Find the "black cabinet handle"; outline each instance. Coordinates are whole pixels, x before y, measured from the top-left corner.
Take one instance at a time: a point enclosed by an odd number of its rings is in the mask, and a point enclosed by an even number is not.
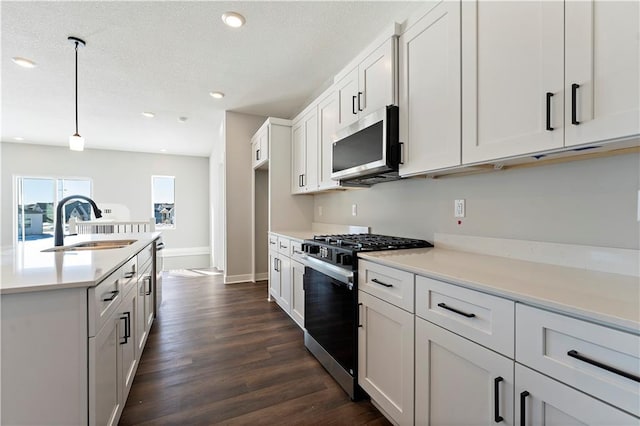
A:
[[[404,142],[399,142],[399,148],[398,146],[399,156],[399,164],[403,165],[404,164]]]
[[[116,291],[111,291],[111,296],[103,299],[101,300],[105,301],[111,301],[115,299],[118,295],[119,294],[119,290],[114,290]]]
[[[520,426],[526,426],[526,398],[531,394],[527,391],[523,391],[520,395]]]
[[[135,274],[135,272],[131,271],[133,272],[128,272],[124,274],[124,278],[132,278]]]
[[[362,107],[361,106],[361,97],[363,94],[363,92],[358,92],[358,96],[357,94],[358,100],[357,98],[358,111],[363,111]]]
[[[360,321],[361,316],[360,311],[360,307],[363,306],[363,303],[358,303],[358,328],[364,327],[363,326]]]
[[[357,114],[356,107],[356,95],[352,96],[352,112],[355,116]]]
[[[546,96],[546,130],[549,131],[553,131],[554,129],[551,125],[551,98],[555,95],[552,93],[547,91]]]
[[[260,160],[260,149],[257,149],[256,152],[256,161]]]
[[[505,419],[499,414],[500,410],[499,403],[500,402],[499,389],[499,383],[505,380],[501,377],[496,377],[494,380],[494,421],[495,423],[499,423],[503,421]]]
[[[275,245],[277,243],[275,241],[271,241],[269,242],[271,245]]]
[[[633,381],[640,382],[640,377],[635,375],[618,369],[602,363],[598,361],[591,359],[580,354],[575,350],[571,350],[567,352],[568,356],[572,357],[584,362],[613,373],[624,377]]]
[[[577,119],[577,90],[580,86],[579,84],[573,83],[571,87],[572,96],[571,115],[571,123],[574,125],[579,125],[580,123]]]
[[[131,336],[131,323],[130,312],[125,312],[123,317],[120,317],[121,320],[122,318],[125,322],[125,333],[123,337],[124,338],[124,342],[120,342],[121,345],[127,344],[128,340]]]
[[[380,281],[379,280],[374,278],[371,281],[377,284],[381,285],[385,287],[393,287],[393,285],[392,284],[388,284]]]
[[[306,180],[305,178],[305,174],[300,175],[302,176],[302,187],[304,187],[306,185],[305,180]]]
[[[468,318],[472,318],[476,316],[475,314],[471,313],[467,313],[454,308],[448,306],[444,303],[438,303],[438,305],[437,306],[442,308],[453,312],[466,317]]]
[[[164,243],[160,243],[156,245],[156,251],[159,251],[164,249],[165,248],[165,244]]]
[[[151,278],[151,276],[146,276],[145,279],[149,284],[149,289],[147,292],[145,289],[145,295],[151,295],[152,291]]]

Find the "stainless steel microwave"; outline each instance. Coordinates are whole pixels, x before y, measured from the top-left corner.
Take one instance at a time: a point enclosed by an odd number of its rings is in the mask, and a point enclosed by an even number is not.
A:
[[[391,105],[374,112],[336,133],[332,149],[332,171],[331,178],[346,183],[369,184],[398,179],[399,153],[399,147],[398,106]]]

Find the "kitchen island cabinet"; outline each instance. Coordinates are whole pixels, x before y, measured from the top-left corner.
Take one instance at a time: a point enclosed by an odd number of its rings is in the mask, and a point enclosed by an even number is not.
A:
[[[125,248],[77,252],[41,252],[40,243],[3,250],[1,295],[2,359],[2,411],[1,424],[94,425],[117,424],[142,353],[136,349],[135,322],[140,313],[136,307],[138,282],[137,270],[138,254],[147,250],[152,253],[153,243],[160,233],[128,235],[137,241]],[[82,236],[68,239],[74,241],[108,239],[114,236]]]

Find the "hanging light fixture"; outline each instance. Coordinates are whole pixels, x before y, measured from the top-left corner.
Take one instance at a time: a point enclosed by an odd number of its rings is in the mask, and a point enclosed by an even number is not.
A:
[[[74,151],[83,151],[84,147],[84,139],[78,132],[78,47],[83,47],[87,44],[81,39],[76,37],[71,36],[67,39],[75,45],[75,132],[69,139],[69,148]]]

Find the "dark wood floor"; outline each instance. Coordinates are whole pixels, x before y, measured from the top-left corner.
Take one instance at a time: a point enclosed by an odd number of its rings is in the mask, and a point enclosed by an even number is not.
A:
[[[120,421],[120,425],[155,424],[179,425],[194,424],[256,424],[389,425],[387,421],[367,400],[354,403],[305,349],[301,330],[277,305],[266,301],[266,282],[223,285],[219,276],[183,277],[169,276],[163,282],[164,302],[149,337],[130,393]]]

